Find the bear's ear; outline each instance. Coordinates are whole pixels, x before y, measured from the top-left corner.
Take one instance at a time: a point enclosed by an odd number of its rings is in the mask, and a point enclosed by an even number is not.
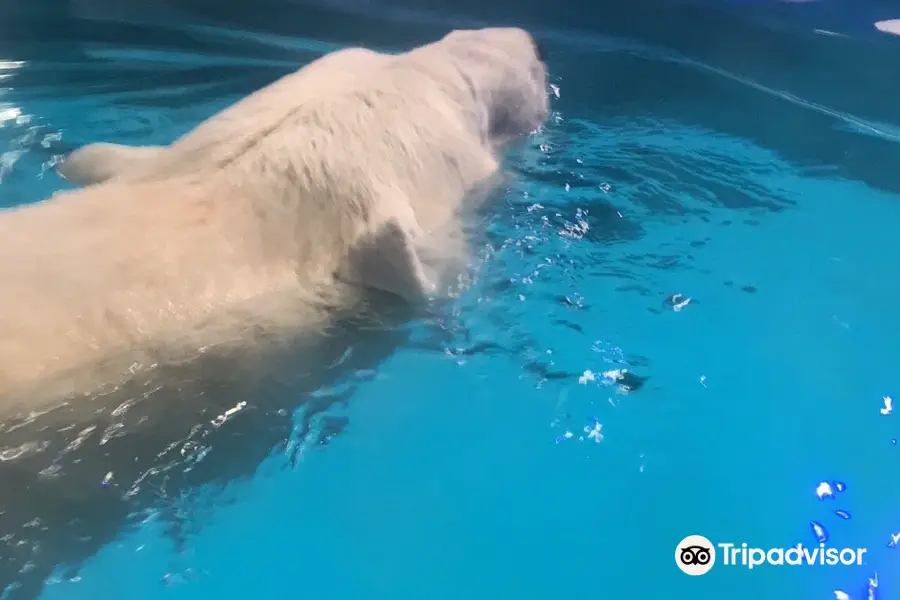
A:
[[[58,165],[57,170],[61,176],[74,183],[81,185],[89,185],[104,182],[120,175],[133,172],[157,156],[159,152],[163,150],[163,146],[152,146],[134,147],[117,144],[105,143],[93,143],[85,146],[71,153]]]
[[[396,295],[408,302],[414,303],[426,299],[435,291],[436,287],[426,275],[424,266],[417,253],[410,235],[394,220],[386,223],[376,231],[356,244],[349,253],[345,263],[338,274],[340,278],[348,282],[383,291]]]

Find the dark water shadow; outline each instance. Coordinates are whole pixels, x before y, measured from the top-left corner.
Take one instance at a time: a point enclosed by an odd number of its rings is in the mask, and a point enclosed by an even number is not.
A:
[[[0,596],[8,600],[32,600],[39,595],[48,577],[60,568],[73,575],[81,564],[128,529],[139,526],[149,511],[160,511],[176,541],[184,524],[173,518],[173,504],[202,485],[218,486],[253,475],[260,464],[273,453],[287,453],[289,466],[301,445],[325,445],[349,425],[348,417],[334,413],[349,401],[357,383],[402,346],[442,352],[442,338],[450,335],[435,318],[414,319],[422,314],[388,297],[371,296],[372,311],[340,322],[328,334],[299,338],[289,347],[262,351],[252,357],[202,357],[186,366],[168,368],[147,377],[138,377],[109,395],[71,399],[71,405],[31,418],[7,419],[0,424],[0,549]]]

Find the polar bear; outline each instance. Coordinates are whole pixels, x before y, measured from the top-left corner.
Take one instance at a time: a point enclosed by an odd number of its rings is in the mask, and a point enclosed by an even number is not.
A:
[[[460,212],[495,187],[504,152],[514,140],[540,127],[548,115],[547,65],[531,34],[516,27],[453,31],[438,41],[393,56],[354,48],[330,54],[225,109],[168,146],[132,148],[109,144],[87,146],[73,153],[60,167],[64,176],[86,185],[0,214],[0,410],[20,404],[14,399],[48,397],[90,392],[158,364],[187,361],[199,352],[242,350],[266,340],[283,340],[298,332],[323,331],[336,315],[357,309],[365,287],[374,288],[415,302],[437,293],[441,261],[458,250]]]

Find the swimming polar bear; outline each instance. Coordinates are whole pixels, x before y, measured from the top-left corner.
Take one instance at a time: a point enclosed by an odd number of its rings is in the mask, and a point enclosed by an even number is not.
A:
[[[515,139],[541,126],[548,114],[547,66],[531,34],[516,27],[454,31],[437,41],[394,56],[354,48],[329,54],[216,115],[166,147],[131,148],[109,144],[86,146],[63,162],[61,174],[88,186],[57,193],[45,201],[0,212],[0,410],[19,403],[12,398],[82,394],[156,364],[185,362],[199,352],[249,348],[263,339],[282,340],[297,332],[323,331],[340,311],[354,310],[368,286],[414,301],[436,292],[440,260],[448,258],[462,210],[496,184],[504,149]],[[427,272],[424,257],[439,265]]]

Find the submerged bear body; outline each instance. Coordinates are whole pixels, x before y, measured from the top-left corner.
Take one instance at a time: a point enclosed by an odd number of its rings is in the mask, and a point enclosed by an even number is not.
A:
[[[420,300],[445,293],[445,282],[468,254],[467,214],[502,180],[502,159],[509,142],[541,126],[547,114],[546,67],[532,37],[517,28],[453,32],[437,42],[393,56],[356,48],[329,54],[239,101],[166,146],[130,147],[100,143],[77,150],[61,165],[61,174],[80,187],[38,203],[0,212],[0,490],[0,531],[7,542],[0,565],[0,594],[10,600],[34,600],[61,565],[70,573],[149,511],[159,515],[177,541],[182,524],[180,499],[187,490],[250,476],[275,448],[292,457],[342,431],[348,418],[331,411],[346,402],[355,374],[368,373],[410,341],[408,322]],[[441,353],[449,334],[442,321],[424,332],[425,346]]]

